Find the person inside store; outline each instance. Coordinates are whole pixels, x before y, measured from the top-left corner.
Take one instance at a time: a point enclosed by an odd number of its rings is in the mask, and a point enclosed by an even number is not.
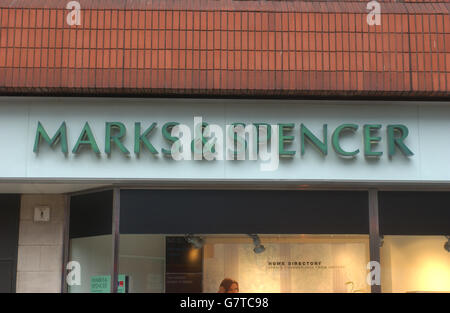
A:
[[[239,293],[239,287],[238,282],[230,278],[225,278],[220,284],[218,293]]]

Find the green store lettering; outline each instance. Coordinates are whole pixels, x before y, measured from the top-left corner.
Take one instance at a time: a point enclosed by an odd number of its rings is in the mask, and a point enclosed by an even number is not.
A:
[[[310,129],[303,123],[299,124],[296,132],[296,123],[279,123],[278,128],[278,152],[280,157],[291,158],[295,156],[297,152],[293,147],[293,143],[298,140],[300,158],[311,151],[307,150],[315,150],[320,156],[327,157],[330,145],[337,155],[344,158],[354,158],[361,154],[367,158],[380,158],[385,152],[389,158],[399,153],[408,158],[414,154],[405,142],[409,132],[407,126],[400,124],[391,124],[384,126],[380,124],[371,124],[359,125],[352,123],[346,123],[339,125],[330,132],[327,124],[323,124],[320,131]],[[141,122],[134,122],[134,146],[132,150],[136,156],[146,152],[156,156],[161,152],[165,157],[171,157],[171,146],[180,139],[171,135],[172,128],[181,123],[175,122],[167,122],[163,124],[160,131],[156,122],[144,126]],[[56,151],[58,146],[63,155],[68,155],[69,151],[68,134],[68,128],[65,120],[51,136],[42,123],[38,121],[36,131],[33,152],[38,154],[41,145],[47,145]],[[121,154],[130,156],[130,151],[124,142],[127,135],[127,127],[121,122],[106,122],[103,150],[104,154],[111,155],[114,145]],[[95,135],[89,123],[85,122],[71,150],[72,154],[79,154],[86,150],[98,155],[102,154]],[[269,143],[274,130],[268,127],[268,134],[262,138],[259,133],[261,124],[265,127],[270,125],[269,123],[252,123],[257,129],[257,141],[265,140]],[[166,143],[166,147],[160,147],[160,151],[152,144],[151,139],[158,131]],[[359,147],[351,150],[342,146],[343,137],[349,138],[354,142],[358,142],[359,136]],[[247,150],[248,144],[246,139],[232,134],[235,145]],[[204,146],[210,138],[202,136],[201,141]],[[193,153],[196,139],[192,139],[190,148]],[[381,133],[384,127],[385,135],[383,149]],[[236,122],[232,126],[240,125],[246,127],[246,123]],[[201,129],[209,125],[204,122]],[[213,144],[210,151],[214,152],[215,147]]]

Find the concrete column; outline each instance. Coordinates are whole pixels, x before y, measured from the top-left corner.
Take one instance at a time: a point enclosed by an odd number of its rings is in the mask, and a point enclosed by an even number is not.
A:
[[[63,241],[64,215],[64,210],[66,203],[64,195],[22,195],[21,202],[19,232],[19,239],[16,289],[18,293],[35,292],[57,293],[61,292]],[[46,206],[50,207],[50,222],[33,222],[35,206]]]

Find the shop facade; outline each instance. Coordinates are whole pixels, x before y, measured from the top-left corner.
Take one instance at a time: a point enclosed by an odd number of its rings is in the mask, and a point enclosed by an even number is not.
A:
[[[47,291],[86,292],[217,292],[222,279],[230,277],[239,282],[240,292],[400,292],[449,291],[450,255],[444,246],[448,243],[450,194],[448,187],[450,169],[447,161],[450,106],[445,102],[406,102],[300,100],[160,99],[4,97],[2,101],[2,143],[6,149],[2,166],[4,193],[21,193],[19,206],[16,285],[19,291],[40,291],[42,278],[46,277]],[[265,134],[261,125],[270,126]]]
[[[260,1],[200,0],[178,1],[16,1],[0,0],[0,292],[217,292],[224,277],[236,280],[241,292],[450,292],[450,147],[448,139],[450,132],[450,5],[444,1],[434,0],[392,2],[388,0],[371,1],[372,10],[366,1]]]

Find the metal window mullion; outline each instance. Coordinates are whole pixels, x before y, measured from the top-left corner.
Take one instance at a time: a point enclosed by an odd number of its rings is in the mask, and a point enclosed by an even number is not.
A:
[[[374,261],[380,263],[380,244],[379,221],[378,198],[378,190],[370,189],[369,192],[369,237],[370,259],[371,263]],[[381,285],[371,285],[371,293],[381,293]]]
[[[120,188],[115,188],[113,189],[112,226],[112,261],[111,278],[112,276],[111,283],[111,293],[117,293],[118,285],[118,273],[119,251],[119,242],[120,236],[119,232],[120,218]]]
[[[68,271],[66,267],[69,261],[69,257],[70,251],[69,252],[70,240],[69,236],[70,216],[70,204],[71,196],[66,196],[64,212],[64,224],[63,243],[62,270],[61,289],[61,293],[68,293],[68,286],[66,282],[66,278],[68,273]]]

